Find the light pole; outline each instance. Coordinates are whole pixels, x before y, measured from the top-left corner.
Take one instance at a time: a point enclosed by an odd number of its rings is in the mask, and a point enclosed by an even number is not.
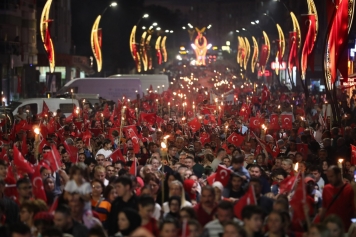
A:
[[[112,2],[110,5],[105,8],[101,15],[98,15],[95,21],[94,22],[91,33],[91,38],[90,38],[92,50],[97,63],[97,69],[99,73],[102,69],[102,49],[101,51],[102,43],[102,31],[99,27],[99,24],[101,19],[103,15],[109,7],[116,7],[117,5],[117,3],[116,2]]]
[[[140,53],[137,46],[136,41],[136,30],[138,26],[142,19],[150,17],[149,16],[149,14],[144,14],[137,22],[133,27],[130,35],[129,46],[130,46],[130,50],[133,60],[135,61],[137,72],[141,72],[141,60]],[[145,46],[146,42],[145,39],[146,35],[145,32],[144,32],[141,38],[141,45],[143,45],[143,49],[141,46],[141,54],[146,56],[143,56],[144,70],[146,71],[148,67],[148,61],[149,59],[147,58]],[[147,29],[143,25],[142,29],[145,30]],[[150,40],[150,38],[149,37],[148,44]],[[150,26],[149,31],[151,28]]]

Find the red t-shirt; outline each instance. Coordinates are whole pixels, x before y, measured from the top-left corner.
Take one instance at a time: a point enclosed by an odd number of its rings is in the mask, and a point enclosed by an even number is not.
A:
[[[159,236],[159,232],[158,225],[156,219],[152,218],[151,218],[149,222],[145,225],[141,226],[145,228],[151,233],[155,236]]]
[[[207,225],[206,224],[214,219],[214,216],[216,212],[216,206],[209,215],[203,208],[200,203],[195,206],[194,205],[194,209],[196,213],[199,218],[198,219],[199,223],[203,226]]]
[[[340,217],[344,224],[345,232],[347,232],[351,224],[351,219],[355,213],[354,194],[352,187],[348,183],[346,185],[340,194],[325,214],[325,217],[330,216],[328,215],[334,214]],[[338,194],[341,188],[341,187],[337,188],[333,187],[330,183],[324,186],[322,198],[322,204],[324,209],[328,208],[334,196]]]

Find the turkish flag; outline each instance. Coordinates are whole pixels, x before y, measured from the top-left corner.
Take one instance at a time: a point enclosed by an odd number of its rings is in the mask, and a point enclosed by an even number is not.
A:
[[[51,134],[55,133],[56,127],[56,123],[54,119],[55,118],[51,118],[48,123],[47,126],[47,130],[49,134]]]
[[[244,105],[243,103],[240,109],[239,116],[240,116],[244,117],[244,121],[246,121],[250,115],[251,114],[251,110],[248,105],[247,106],[244,102]]]
[[[42,153],[43,147],[48,145],[48,143],[46,139],[44,137],[40,142],[38,148],[39,152]]]
[[[158,126],[158,128],[160,128],[164,122],[164,119],[158,116],[156,116],[156,122]],[[150,129],[150,130],[154,131],[151,129]]]
[[[351,152],[352,150],[351,155],[351,163],[352,165],[356,165],[356,146],[352,145],[350,145],[351,147]]]
[[[21,120],[20,122],[15,125],[15,133],[17,133],[21,131],[21,130],[23,131],[32,130],[33,126],[32,128],[32,125],[28,124],[29,123],[25,120]]]
[[[154,125],[156,123],[156,119],[157,115],[154,113],[142,113],[140,114],[141,120],[141,121],[145,121],[149,124]]]
[[[215,182],[216,174],[217,173],[213,173],[206,179],[208,184],[211,185]]]
[[[38,199],[42,199],[43,201],[47,202],[47,198],[45,192],[41,175],[40,171],[41,167],[39,164],[36,168],[31,180],[32,182],[33,192],[34,196]]]
[[[42,112],[36,116],[39,118],[43,118],[47,115],[48,117],[49,109],[46,103],[44,102],[46,101],[43,101],[43,105]]]
[[[108,119],[109,117],[110,119],[111,114],[109,110],[109,108],[107,104],[105,104],[102,114],[103,114],[104,118]]]
[[[210,139],[210,135],[208,133],[204,132],[200,135],[200,140],[202,144],[202,145],[206,145],[205,144],[210,142],[211,141]]]
[[[23,156],[15,145],[13,147],[13,160],[14,164],[18,170],[26,173],[33,174],[35,171],[33,167]]]
[[[244,196],[240,198],[237,202],[234,207],[234,213],[237,218],[241,220],[242,220],[242,218],[241,213],[243,208],[247,205],[256,205],[257,203],[255,195],[254,188],[251,184]]]
[[[144,111],[148,111],[151,110],[151,107],[148,102],[144,102],[143,101],[142,106],[144,109]]]
[[[90,130],[87,130],[82,133],[82,138],[84,142],[87,147],[90,147],[90,139],[92,138],[92,134],[91,134]]]
[[[138,153],[140,150],[139,139],[137,135],[137,131],[136,126],[132,125],[128,126],[123,127],[126,137],[131,139],[133,143],[133,148],[135,153]]]
[[[268,45],[264,44],[262,44],[260,54],[259,63],[260,65],[263,69],[262,71],[264,71],[264,68],[266,66],[268,54]]]
[[[170,89],[167,90],[162,93],[162,98],[163,98],[165,102],[170,102],[172,97],[172,91],[171,93]]]
[[[116,150],[112,152],[110,156],[113,162],[113,163],[119,160],[124,161],[122,162],[126,162],[121,152],[120,148],[116,149]]]
[[[230,177],[232,170],[228,169],[221,165],[219,165],[216,171],[216,174],[215,181],[218,181],[222,183],[224,185],[222,186],[227,186],[228,183],[230,179]]]
[[[131,138],[135,136],[137,136],[137,129],[135,125],[129,125],[131,126],[127,126],[123,127],[123,130],[125,134],[126,138]]]
[[[66,141],[63,144],[70,157],[71,162],[74,164],[76,164],[78,160],[78,148],[74,146],[70,145],[68,145]]]
[[[250,120],[249,127],[253,129],[260,129],[262,124],[263,124],[263,119],[256,117],[251,117]]]
[[[193,133],[198,132],[196,131],[200,130],[201,126],[201,124],[198,119],[199,118],[195,118],[189,122],[188,123],[189,127],[192,129]]]
[[[268,127],[269,129],[278,130],[280,129],[279,122],[279,116],[276,114],[272,114],[270,117],[270,123]]]
[[[206,97],[202,94],[198,94],[196,98],[196,102],[199,103],[204,101],[204,97]]]
[[[54,62],[54,50],[51,37],[50,30],[52,24],[52,20],[48,21],[47,22],[47,28],[45,30],[45,36],[44,43],[48,58],[49,62],[52,63]]]
[[[293,128],[293,123],[292,125],[293,119],[292,115],[282,115],[280,116],[281,118],[282,126],[280,126],[284,129],[285,129],[289,130]]]
[[[239,134],[238,134],[235,132],[231,134],[227,139],[228,142],[236,146],[236,147],[240,147],[244,140],[244,137]]]
[[[136,111],[135,109],[127,108],[126,111],[126,118],[129,119],[136,119],[134,120],[138,119],[136,117]],[[110,120],[114,121],[114,119],[110,117]]]
[[[284,179],[284,180],[279,183],[279,194],[283,194],[291,192],[294,186],[298,176],[289,176]]]
[[[266,103],[264,102],[267,101],[269,99],[270,95],[270,93],[266,85],[264,85],[263,88],[262,92],[261,97],[262,104]]]
[[[294,32],[290,32],[289,37],[289,51],[288,66],[288,70],[291,71],[295,65],[298,69],[299,67],[298,57],[297,50],[298,52],[297,45],[297,32],[293,31]]]
[[[305,215],[303,207],[306,201],[306,189],[304,181],[304,179],[300,179],[297,185],[297,187],[290,201],[291,208],[293,209],[293,219],[301,221],[305,220]]]
[[[329,69],[331,74],[331,82],[334,83],[337,79],[337,68],[340,72],[344,78],[348,78],[348,74],[347,67],[343,67],[340,63],[345,61],[347,66],[347,55],[342,54],[344,49],[348,42],[348,19],[349,21],[348,12],[348,7],[349,1],[338,1],[336,5],[336,12],[334,18],[332,22],[332,26],[330,29],[328,43],[328,49],[329,53],[330,63]],[[346,56],[346,60],[344,58]]]
[[[54,144],[52,144],[51,147],[51,152],[50,152],[53,158],[52,162],[50,159],[51,165],[54,169],[55,167],[55,171],[59,170],[60,168],[61,170],[62,165],[61,156],[59,152]]]
[[[90,131],[94,136],[95,137],[99,136],[102,132],[102,129],[96,128],[91,128],[89,129]]]
[[[301,25],[302,35],[305,35],[304,44],[302,49],[301,58],[301,67],[302,75],[305,75],[308,67],[308,64],[312,70],[313,72],[314,70],[314,58],[313,51],[315,42],[316,32],[316,18],[315,14],[304,14],[306,15],[301,15],[302,21],[301,19],[302,24]]]
[[[306,159],[308,155],[308,144],[298,143],[297,145],[296,143],[297,149],[297,151],[303,155],[304,159]]]

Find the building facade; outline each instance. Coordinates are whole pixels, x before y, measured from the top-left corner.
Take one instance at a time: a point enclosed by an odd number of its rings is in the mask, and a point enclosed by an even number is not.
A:
[[[37,32],[36,9],[36,1],[32,0],[0,0],[0,70],[1,90],[9,101],[21,97],[26,97],[28,88],[35,81],[36,73],[34,65],[37,65],[37,59],[36,36]]]

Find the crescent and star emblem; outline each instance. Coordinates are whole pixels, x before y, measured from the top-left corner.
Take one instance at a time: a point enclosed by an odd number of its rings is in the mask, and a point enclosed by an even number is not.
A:
[[[222,179],[224,179],[228,174],[226,170],[224,169],[220,171],[219,174],[220,174]],[[223,174],[224,172],[224,176]]]

